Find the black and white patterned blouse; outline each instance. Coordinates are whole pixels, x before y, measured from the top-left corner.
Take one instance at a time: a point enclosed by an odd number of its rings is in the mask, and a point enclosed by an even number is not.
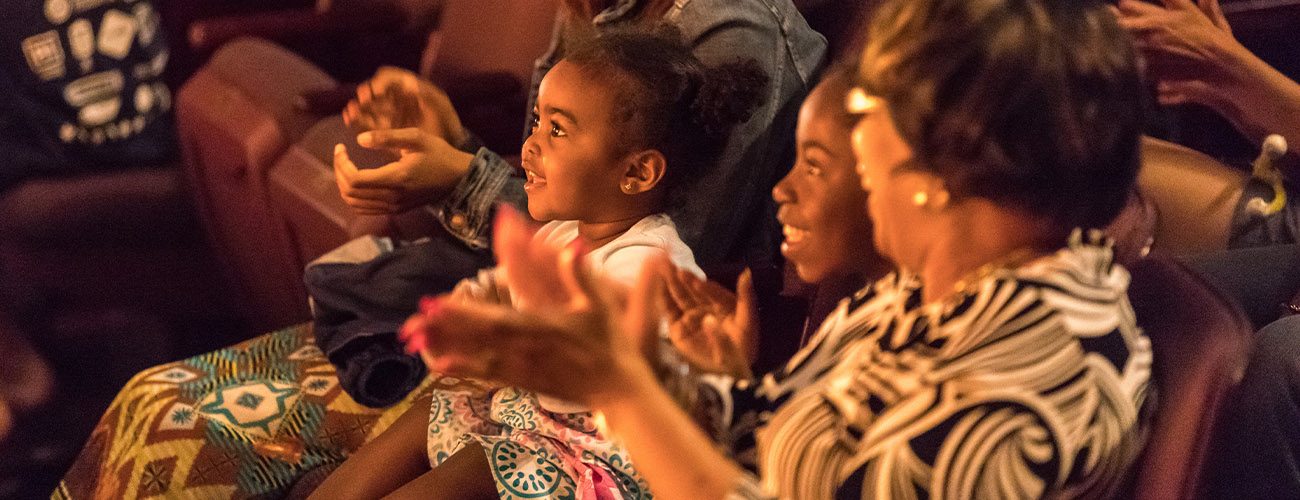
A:
[[[1067,248],[1014,269],[993,272],[947,302],[922,305],[920,283],[913,277],[895,273],[844,301],[824,322],[813,340],[780,371],[752,383],[717,377],[689,378],[695,414],[739,461],[758,472],[736,486],[732,498],[828,499],[833,498],[1035,498],[1045,496],[1102,497],[1115,488],[1140,449],[1142,438],[1140,413],[1146,394],[1152,361],[1149,341],[1137,327],[1126,294],[1130,275],[1112,262],[1110,247],[1097,242],[1084,243],[1078,231]]]

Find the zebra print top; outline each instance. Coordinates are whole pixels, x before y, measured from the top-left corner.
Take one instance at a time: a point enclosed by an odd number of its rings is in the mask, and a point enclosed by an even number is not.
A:
[[[1112,261],[1110,247],[1094,234],[1086,244],[1077,230],[1068,247],[1015,269],[997,271],[946,302],[922,305],[919,281],[910,275],[894,274],[844,300],[822,325],[813,340],[779,371],[753,383],[703,376],[692,381],[695,413],[736,458],[759,474],[741,480],[731,498],[829,499],[834,498],[971,498],[1106,497],[1117,486],[1142,445],[1142,409],[1152,363],[1150,342],[1137,327],[1126,293],[1130,275]]]

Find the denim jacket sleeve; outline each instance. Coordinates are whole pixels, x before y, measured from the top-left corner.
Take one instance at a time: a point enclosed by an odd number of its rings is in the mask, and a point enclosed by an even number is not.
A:
[[[496,153],[484,147],[480,147],[471,162],[468,172],[449,195],[429,208],[448,232],[475,250],[487,250],[490,246],[490,229],[495,207],[498,203],[509,203],[526,210],[526,199],[521,180],[512,175],[513,167]]]

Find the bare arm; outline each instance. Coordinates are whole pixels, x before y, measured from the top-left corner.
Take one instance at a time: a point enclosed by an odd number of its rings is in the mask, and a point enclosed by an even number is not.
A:
[[[744,474],[735,463],[719,452],[710,439],[659,385],[643,362],[640,367],[629,369],[628,378],[614,398],[600,402],[597,407],[603,411],[611,434],[626,445],[640,472],[644,475],[658,497],[666,499],[721,499],[734,489]]]
[[[385,431],[355,452],[314,491],[310,498],[321,500],[362,499],[381,498],[395,491],[430,470],[425,449],[428,415],[431,399],[425,397],[418,400]]]
[[[1209,107],[1226,118],[1249,139],[1259,146],[1269,134],[1281,134],[1291,145],[1300,144],[1300,86],[1253,54],[1234,38],[1216,0],[1165,0],[1162,6],[1135,0],[1121,0],[1116,10],[1121,25],[1131,34],[1146,60],[1149,74],[1156,83],[1160,102],[1165,105],[1198,104]]]

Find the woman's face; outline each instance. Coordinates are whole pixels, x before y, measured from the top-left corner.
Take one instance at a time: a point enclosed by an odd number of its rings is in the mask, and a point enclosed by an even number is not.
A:
[[[782,225],[784,237],[781,250],[794,266],[801,279],[815,284],[833,275],[845,275],[857,272],[864,273],[878,267],[880,258],[867,242],[873,228],[866,212],[867,194],[861,189],[854,168],[855,162],[850,143],[851,126],[842,105],[847,86],[829,79],[810,94],[801,107],[797,129],[797,155],[795,165],[773,190],[773,198],[779,205],[778,218]]]
[[[913,157],[913,151],[900,136],[891,117],[888,104],[877,99],[875,105],[863,110],[850,106],[851,111],[862,112],[852,132],[852,147],[857,163],[856,167],[862,190],[868,194],[867,207],[873,226],[873,237],[877,252],[904,268],[918,270],[925,256],[925,244],[934,228],[934,213],[927,211],[917,199],[918,193],[933,194],[937,184],[935,176],[913,169],[902,168],[904,163]]]
[[[528,198],[528,212],[538,221],[567,220],[597,221],[611,213],[610,204],[625,197],[619,187],[624,172],[620,169],[621,155],[616,151],[617,137],[613,122],[615,92],[610,87],[583,73],[579,67],[566,61],[561,61],[547,73],[540,84],[535,123],[522,148],[522,166],[526,174],[525,191]]]

